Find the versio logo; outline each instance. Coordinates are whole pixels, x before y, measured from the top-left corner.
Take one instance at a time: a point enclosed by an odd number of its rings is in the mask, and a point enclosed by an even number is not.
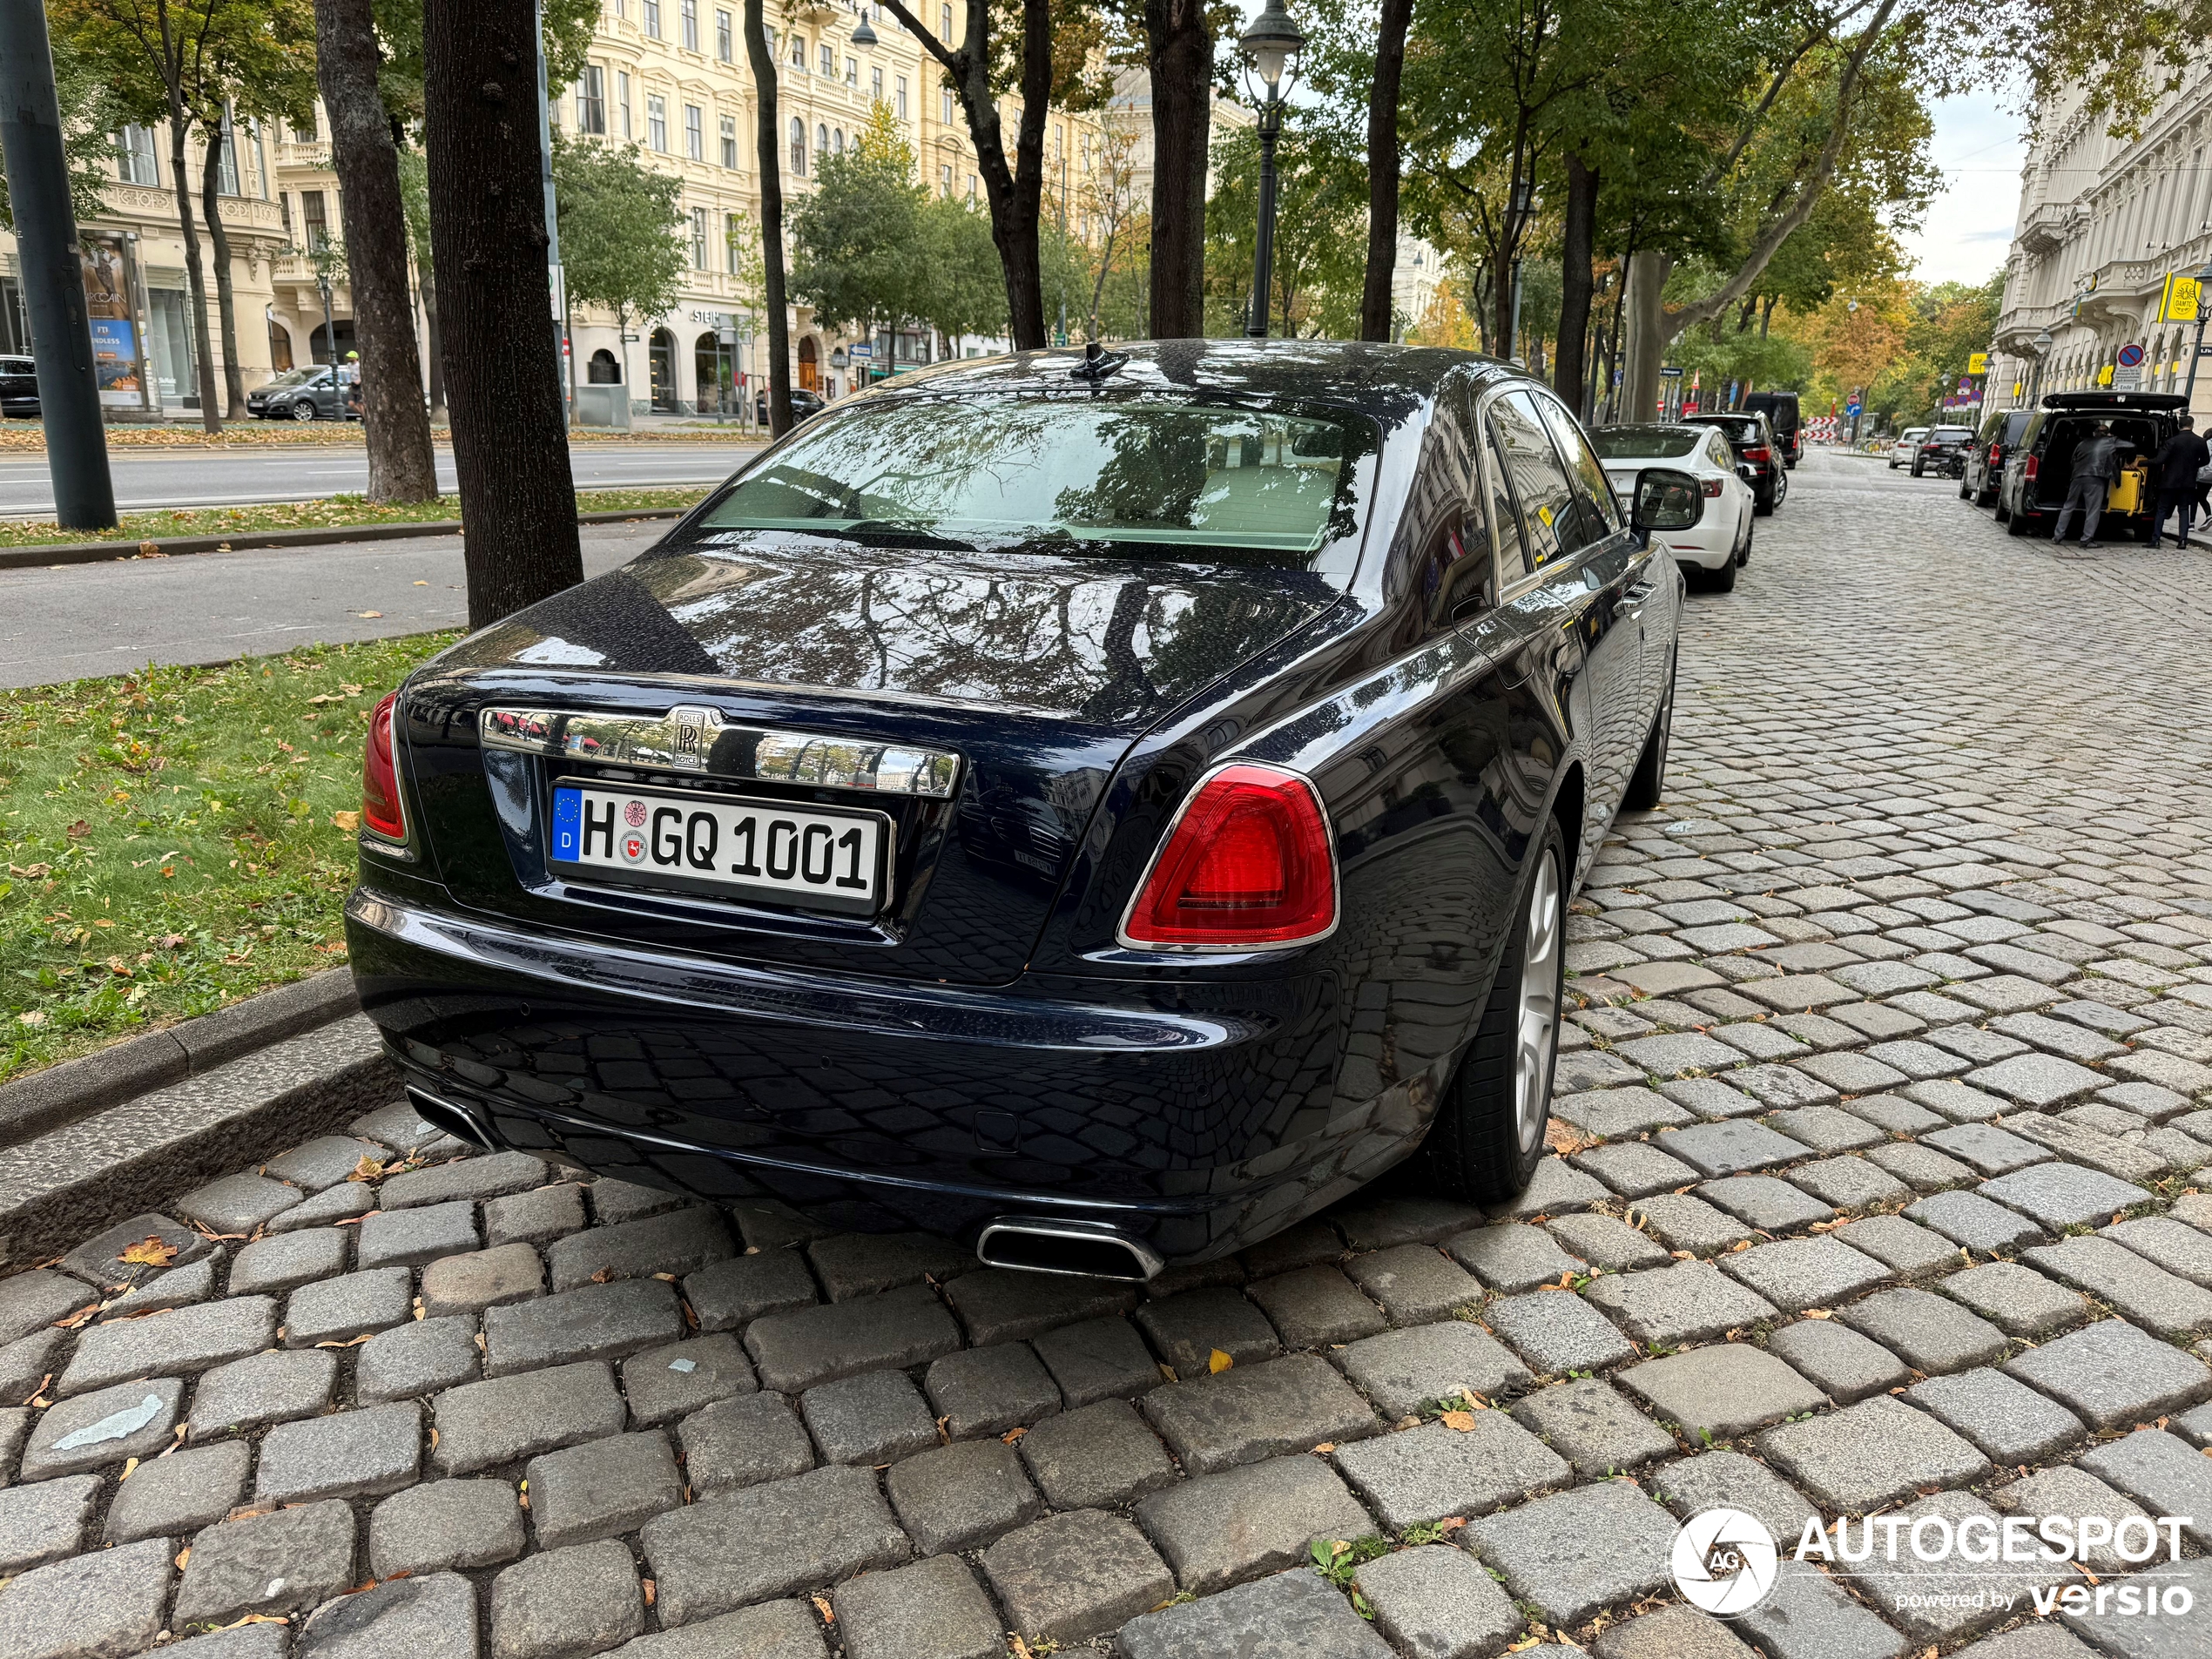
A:
[[[1716,1616],[1731,1617],[1755,1608],[1770,1591],[1777,1575],[1777,1548],[1770,1532],[1757,1518],[1739,1510],[1716,1507],[1694,1515],[1679,1529],[1671,1548],[1671,1574],[1685,1598],[1695,1607]]]

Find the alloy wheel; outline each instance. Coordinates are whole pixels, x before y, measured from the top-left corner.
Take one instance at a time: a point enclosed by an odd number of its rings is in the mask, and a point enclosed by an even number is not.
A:
[[[1557,1042],[1562,944],[1561,887],[1557,856],[1550,847],[1543,848],[1534,877],[1521,956],[1521,981],[1515,1047],[1516,1129],[1523,1151],[1541,1139],[1548,1114],[1548,1093]]]

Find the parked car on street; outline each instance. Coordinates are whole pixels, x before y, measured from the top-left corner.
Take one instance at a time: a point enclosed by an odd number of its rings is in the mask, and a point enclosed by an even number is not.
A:
[[[0,355],[0,417],[37,419],[41,415],[34,360],[28,355]]]
[[[1928,428],[1911,428],[1904,430],[1891,443],[1887,457],[1889,469],[1894,470],[1901,465],[1910,465],[1917,455],[1919,443],[1927,435]]]
[[[1798,464],[1802,451],[1802,426],[1799,394],[1793,391],[1751,392],[1742,398],[1745,410],[1764,415],[1776,436],[1785,466],[1792,469]]]
[[[1674,469],[1694,475],[1699,485],[1701,511],[1690,523],[1665,533],[1664,542],[1689,583],[1723,593],[1734,590],[1737,570],[1749,563],[1753,538],[1755,499],[1749,478],[1750,462],[1738,462],[1725,434],[1708,426],[1686,423],[1601,427],[1590,435],[1617,496],[1631,501],[1640,476],[1649,468]]]
[[[1996,503],[1998,482],[2005,475],[2005,459],[2027,428],[2033,409],[2000,409],[1981,423],[1981,429],[1966,448],[1966,466],[1959,473],[1959,500],[1973,502],[1976,507],[1987,507]]]
[[[1433,1188],[1479,1201],[1522,1190],[1542,1153],[1559,1027],[1567,901],[1618,810],[1659,802],[1669,730],[1680,583],[1658,549],[1708,502],[1683,468],[1644,470],[1622,515],[1579,423],[1541,381],[1469,353],[1356,343],[1184,340],[946,363],[840,402],[752,459],[631,564],[523,610],[435,658],[374,710],[366,757],[360,879],[347,914],[356,983],[419,1111],[453,1133],[720,1202],[774,1197],[840,1228],[948,1231],[996,1265],[1136,1279],[1262,1239],[1414,1156]]]
[[[821,413],[827,404],[818,394],[802,388],[793,387],[790,394],[794,427]],[[756,395],[756,415],[758,423],[764,430],[769,423],[769,399],[764,389]]]
[[[1919,442],[1910,462],[1912,476],[1921,477],[1931,469],[1954,475],[1964,463],[1964,452],[1973,447],[1976,435],[1971,427],[1939,425],[1929,429]]]
[[[2015,536],[2050,533],[2067,493],[2074,449],[2090,436],[2100,420],[2108,420],[2121,447],[2122,469],[2139,469],[2177,428],[2176,416],[2187,403],[2182,393],[2097,391],[2047,394],[2005,459],[1994,516]],[[2128,535],[2147,542],[2151,533],[2149,494],[2139,476],[2122,479],[2108,496],[2097,538],[2109,542]]]
[[[249,415],[256,418],[306,420],[359,418],[358,405],[349,407],[347,385],[333,365],[314,365],[285,371],[247,395],[246,406]]]
[[[1721,413],[1687,415],[1683,423],[1714,426],[1726,435],[1737,461],[1750,468],[1750,479],[1754,493],[1756,514],[1770,515],[1786,497],[1788,487],[1787,469],[1782,459],[1779,444],[1764,413]]]

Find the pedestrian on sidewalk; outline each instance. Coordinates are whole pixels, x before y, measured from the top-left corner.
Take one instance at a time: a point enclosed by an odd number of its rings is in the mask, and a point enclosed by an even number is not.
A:
[[[2114,436],[2110,420],[2099,420],[2093,435],[2078,445],[2074,452],[2067,494],[2054,529],[2053,543],[2063,543],[2072,516],[2080,509],[2083,516],[2080,542],[2085,548],[2096,546],[2095,538],[2109,489],[2119,471],[2120,441]]]
[[[2167,514],[2171,510],[2178,514],[2176,546],[2184,549],[2189,546],[2189,533],[2200,498],[2199,472],[2212,462],[2212,448],[2195,431],[2193,416],[2186,411],[2179,415],[2176,429],[2151,457],[2151,546],[2159,546]]]

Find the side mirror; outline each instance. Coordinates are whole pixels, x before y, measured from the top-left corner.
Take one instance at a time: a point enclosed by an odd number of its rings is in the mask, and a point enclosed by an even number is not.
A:
[[[1686,530],[1695,526],[1703,516],[1704,498],[1701,483],[1694,475],[1675,469],[1653,468],[1643,470],[1637,477],[1631,516],[1632,528],[1640,532]]]

